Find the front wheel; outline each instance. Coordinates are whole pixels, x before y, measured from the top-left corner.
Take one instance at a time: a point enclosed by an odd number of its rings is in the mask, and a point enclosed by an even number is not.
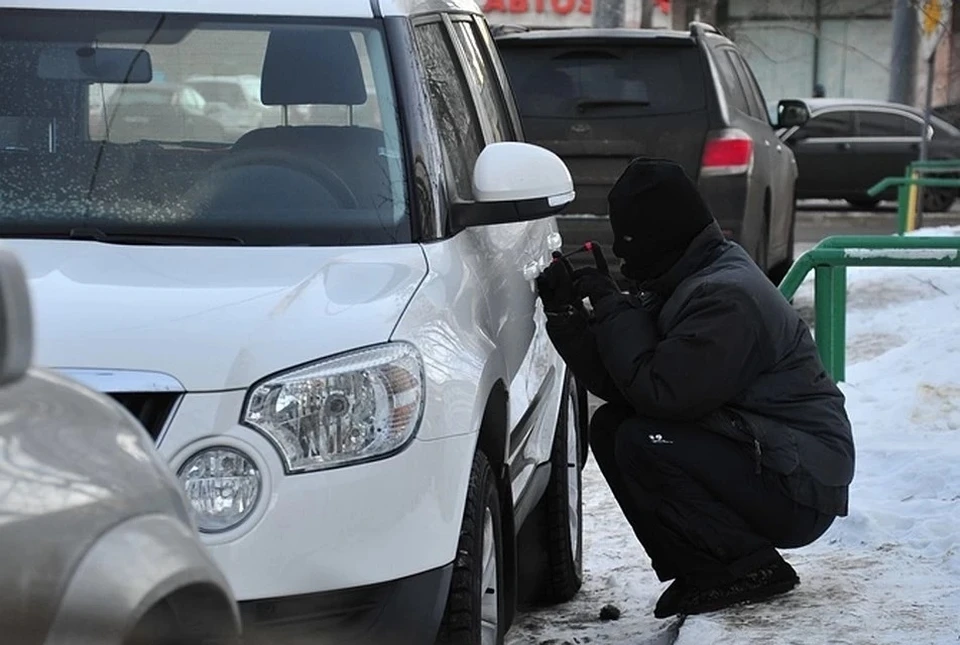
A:
[[[547,518],[546,548],[549,565],[549,581],[546,600],[553,603],[561,603],[571,600],[581,587],[583,578],[582,543],[583,528],[582,515],[582,462],[580,409],[578,393],[572,377],[567,384],[564,402],[560,413],[551,456],[551,477],[545,495]]]
[[[504,581],[501,519],[498,492],[493,472],[485,455],[479,452],[474,456],[463,520],[452,577],[451,586],[438,640],[441,645],[502,645],[504,636]]]

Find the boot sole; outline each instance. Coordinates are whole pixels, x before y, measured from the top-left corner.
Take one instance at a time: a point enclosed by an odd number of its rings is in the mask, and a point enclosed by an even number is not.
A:
[[[688,609],[681,608],[678,613],[682,616],[705,614],[736,606],[758,603],[789,592],[799,585],[799,579],[790,580],[777,582],[764,587],[728,597],[722,601],[716,601],[712,603],[707,603],[697,607]]]

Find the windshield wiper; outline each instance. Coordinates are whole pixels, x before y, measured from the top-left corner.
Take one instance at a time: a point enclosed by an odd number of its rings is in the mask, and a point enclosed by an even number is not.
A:
[[[244,239],[233,236],[208,236],[191,234],[171,233],[108,233],[96,228],[74,228],[67,231],[5,231],[0,233],[0,237],[12,237],[54,239],[86,240],[117,244],[135,244],[176,245],[186,244],[197,245],[245,245]]]
[[[642,100],[622,99],[597,99],[595,100],[582,100],[577,103],[577,108],[583,110],[594,107],[613,107],[634,106],[645,107],[650,105],[649,101]]]

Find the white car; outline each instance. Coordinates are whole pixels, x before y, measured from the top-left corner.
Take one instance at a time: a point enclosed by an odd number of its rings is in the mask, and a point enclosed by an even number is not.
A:
[[[569,171],[552,152],[524,143],[511,91],[481,11],[467,0],[208,0],[144,0],[135,9],[120,0],[0,0],[0,57],[12,116],[49,118],[49,127],[26,129],[35,136],[0,151],[0,234],[25,264],[35,299],[38,361],[121,401],[143,422],[188,493],[204,541],[240,602],[246,642],[274,643],[282,629],[319,632],[337,643],[396,644],[429,642],[500,643],[522,599],[569,600],[581,585],[580,470],[584,455],[585,399],[548,339],[534,280],[561,244],[554,216],[575,198]],[[261,102],[288,115],[303,106],[373,106],[378,118],[340,124],[291,122],[250,130],[230,146],[195,140],[158,140],[145,122],[142,141],[89,140],[85,100],[105,84],[150,84],[223,74],[258,74]]]

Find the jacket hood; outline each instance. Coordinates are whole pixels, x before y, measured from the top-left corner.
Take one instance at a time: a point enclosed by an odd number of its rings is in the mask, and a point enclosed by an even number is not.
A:
[[[33,298],[37,364],[47,367],[155,371],[173,376],[189,391],[214,391],[246,388],[272,373],[351,349],[387,341],[409,300],[426,274],[426,262],[420,246],[316,248],[127,246],[84,241],[7,240],[26,268]]]

